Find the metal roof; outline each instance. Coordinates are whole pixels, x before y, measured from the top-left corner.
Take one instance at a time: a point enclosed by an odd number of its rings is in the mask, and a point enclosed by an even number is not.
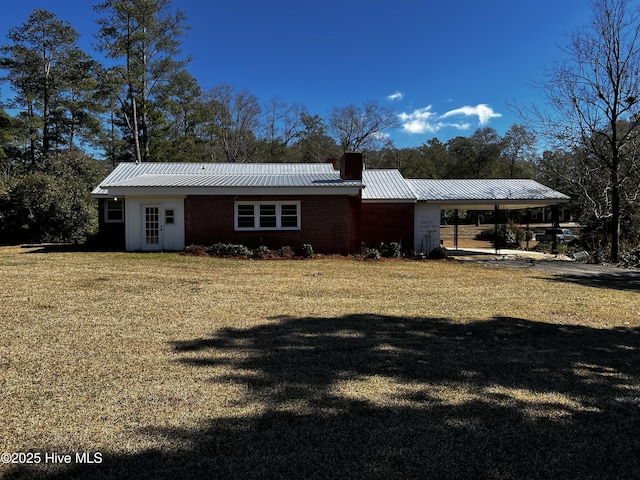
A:
[[[338,171],[334,170],[332,164],[314,163],[310,164],[256,163],[239,164],[226,163],[121,163],[93,190],[92,195],[107,195],[110,187],[230,187],[362,187],[362,182],[358,180],[342,180]]]
[[[411,201],[415,202],[416,198],[415,194],[409,187],[406,181],[398,169],[376,169],[372,170],[363,170],[363,182],[366,187],[362,192],[362,200],[394,200]]]
[[[342,180],[334,175],[322,174],[260,174],[248,173],[246,174],[147,174],[123,180],[102,184],[103,188],[122,187],[254,187],[298,187],[349,186],[360,186],[363,182]]]
[[[533,180],[523,179],[441,180],[437,179],[405,179],[397,169],[363,170],[363,180],[343,180],[330,163],[155,163],[121,163],[91,193],[96,196],[108,196],[111,189],[183,188],[192,192],[200,192],[205,188],[218,188],[235,187],[245,189],[274,188],[319,188],[321,192],[330,193],[325,187],[361,189],[363,201],[434,202],[444,207],[489,210],[496,204],[501,208],[523,208],[567,202],[569,197]]]
[[[407,179],[407,184],[415,194],[418,201],[432,202],[444,205],[448,204],[457,208],[477,209],[498,204],[502,208],[522,208],[567,202],[570,198],[563,194],[530,179],[457,179],[447,180],[425,179]]]

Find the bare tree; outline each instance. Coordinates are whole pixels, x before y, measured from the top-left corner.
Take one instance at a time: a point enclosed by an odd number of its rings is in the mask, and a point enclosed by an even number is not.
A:
[[[502,167],[501,176],[505,175],[509,178],[528,177],[533,175],[534,171],[534,166],[537,160],[536,144],[537,140],[534,134],[523,125],[513,124],[505,134],[502,141],[502,150],[501,155],[503,163]]]
[[[590,25],[570,35],[568,44],[563,48],[565,60],[556,64],[549,70],[547,80],[536,85],[543,93],[554,112],[550,113],[535,108],[530,111],[539,126],[543,127],[547,137],[557,142],[556,145],[571,149],[582,149],[599,163],[606,178],[602,197],[608,200],[607,208],[597,213],[609,219],[611,246],[610,259],[614,262],[618,262],[620,245],[621,190],[637,167],[636,147],[640,133],[640,53],[640,11],[628,0],[593,0],[591,4],[593,16]],[[576,182],[584,183],[583,175],[593,176],[593,164],[581,172],[575,170]]]
[[[255,133],[259,126],[261,110],[257,97],[245,89],[237,93],[235,88],[229,85],[218,85],[205,94],[205,104],[212,137],[216,144],[221,150],[227,162],[236,162],[241,163],[249,161],[257,148],[256,137]]]
[[[286,148],[290,146],[303,135],[305,125],[302,119],[307,112],[305,107],[300,104],[288,104],[275,96],[274,98],[265,105],[264,126],[265,131],[264,134],[267,150],[266,154],[270,161],[281,160],[285,155]]]
[[[388,129],[397,127],[399,123],[398,117],[391,107],[380,107],[376,101],[367,101],[362,108],[352,104],[346,107],[333,109],[329,118],[329,131],[334,137],[344,152],[351,151],[362,151],[379,147],[386,143],[387,137],[384,132]]]

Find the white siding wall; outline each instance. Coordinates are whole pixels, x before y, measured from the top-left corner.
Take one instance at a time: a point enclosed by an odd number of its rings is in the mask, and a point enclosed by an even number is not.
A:
[[[414,213],[414,251],[419,252],[424,252],[429,253],[440,245],[440,206],[436,205],[418,202],[415,206]]]
[[[184,207],[184,197],[126,197],[125,208],[126,208],[125,217],[126,247],[126,251],[136,251],[145,249],[143,239],[144,234],[143,221],[143,209],[145,205],[156,205],[160,207],[160,211],[161,241],[158,247],[159,250],[182,250],[185,246]],[[165,214],[166,210],[173,210],[174,214],[174,224],[165,224]]]

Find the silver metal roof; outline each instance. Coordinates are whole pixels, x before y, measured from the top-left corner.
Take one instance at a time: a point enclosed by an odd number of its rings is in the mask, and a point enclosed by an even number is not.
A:
[[[260,174],[249,173],[245,174],[146,174],[123,180],[102,184],[102,188],[123,187],[290,187],[359,186],[363,183],[359,181],[345,181],[334,175],[322,174]]]
[[[465,208],[469,209],[497,205],[503,208],[522,208],[567,202],[570,198],[563,194],[530,179],[457,179],[447,180],[425,179],[407,179],[407,184],[415,194],[418,201],[439,203],[444,205],[449,204],[458,208]]]
[[[362,200],[390,200],[415,201],[416,197],[415,193],[411,190],[401,173],[396,169],[373,169],[373,170],[363,170],[363,182],[366,187],[362,192]]]
[[[411,201],[438,203],[444,207],[474,209],[491,209],[495,204],[502,208],[522,208],[567,202],[569,197],[533,180],[523,179],[444,180],[428,179],[405,179],[397,169],[363,170],[363,180],[343,180],[330,163],[248,163],[244,164],[228,163],[155,163],[121,163],[91,193],[96,196],[109,196],[109,188],[181,188],[190,189],[227,187],[250,188],[286,187],[309,188],[337,187],[362,188],[362,200],[367,201]]]
[[[330,164],[311,163],[313,164],[253,163],[242,164],[226,163],[121,163],[93,190],[92,195],[108,195],[109,187],[309,187],[361,187],[363,182],[357,180],[342,180],[338,171]]]

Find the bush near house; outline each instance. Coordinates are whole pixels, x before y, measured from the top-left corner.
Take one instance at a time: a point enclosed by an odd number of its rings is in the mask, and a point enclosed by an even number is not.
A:
[[[493,246],[497,248],[521,248],[522,242],[528,239],[531,240],[532,236],[531,232],[527,232],[524,228],[512,222],[505,225],[499,225],[497,231],[497,239],[496,236],[496,227],[488,229],[482,231],[475,236],[476,240],[490,241]]]
[[[255,249],[251,249],[242,244],[230,244],[218,242],[210,246],[194,245],[189,245],[183,250],[183,254],[195,256],[210,256],[222,258],[243,258],[266,259],[289,259],[300,258],[291,246],[284,246],[277,250],[273,250],[266,246],[260,246]],[[311,245],[305,244],[301,249],[301,254],[306,258],[313,258],[313,249]]]
[[[183,251],[184,254],[198,256],[211,256],[225,258],[281,259],[313,258],[314,254],[314,250],[311,244],[303,244],[298,254],[291,246],[284,246],[276,250],[271,249],[266,246],[260,246],[255,249],[251,249],[243,245],[239,244],[216,243],[210,246],[194,245],[187,246]],[[388,244],[381,243],[379,248],[370,248],[363,244],[360,253],[355,255],[356,258],[371,259],[379,259],[383,257],[390,258],[400,258],[404,257],[404,253],[401,242],[392,242]]]

